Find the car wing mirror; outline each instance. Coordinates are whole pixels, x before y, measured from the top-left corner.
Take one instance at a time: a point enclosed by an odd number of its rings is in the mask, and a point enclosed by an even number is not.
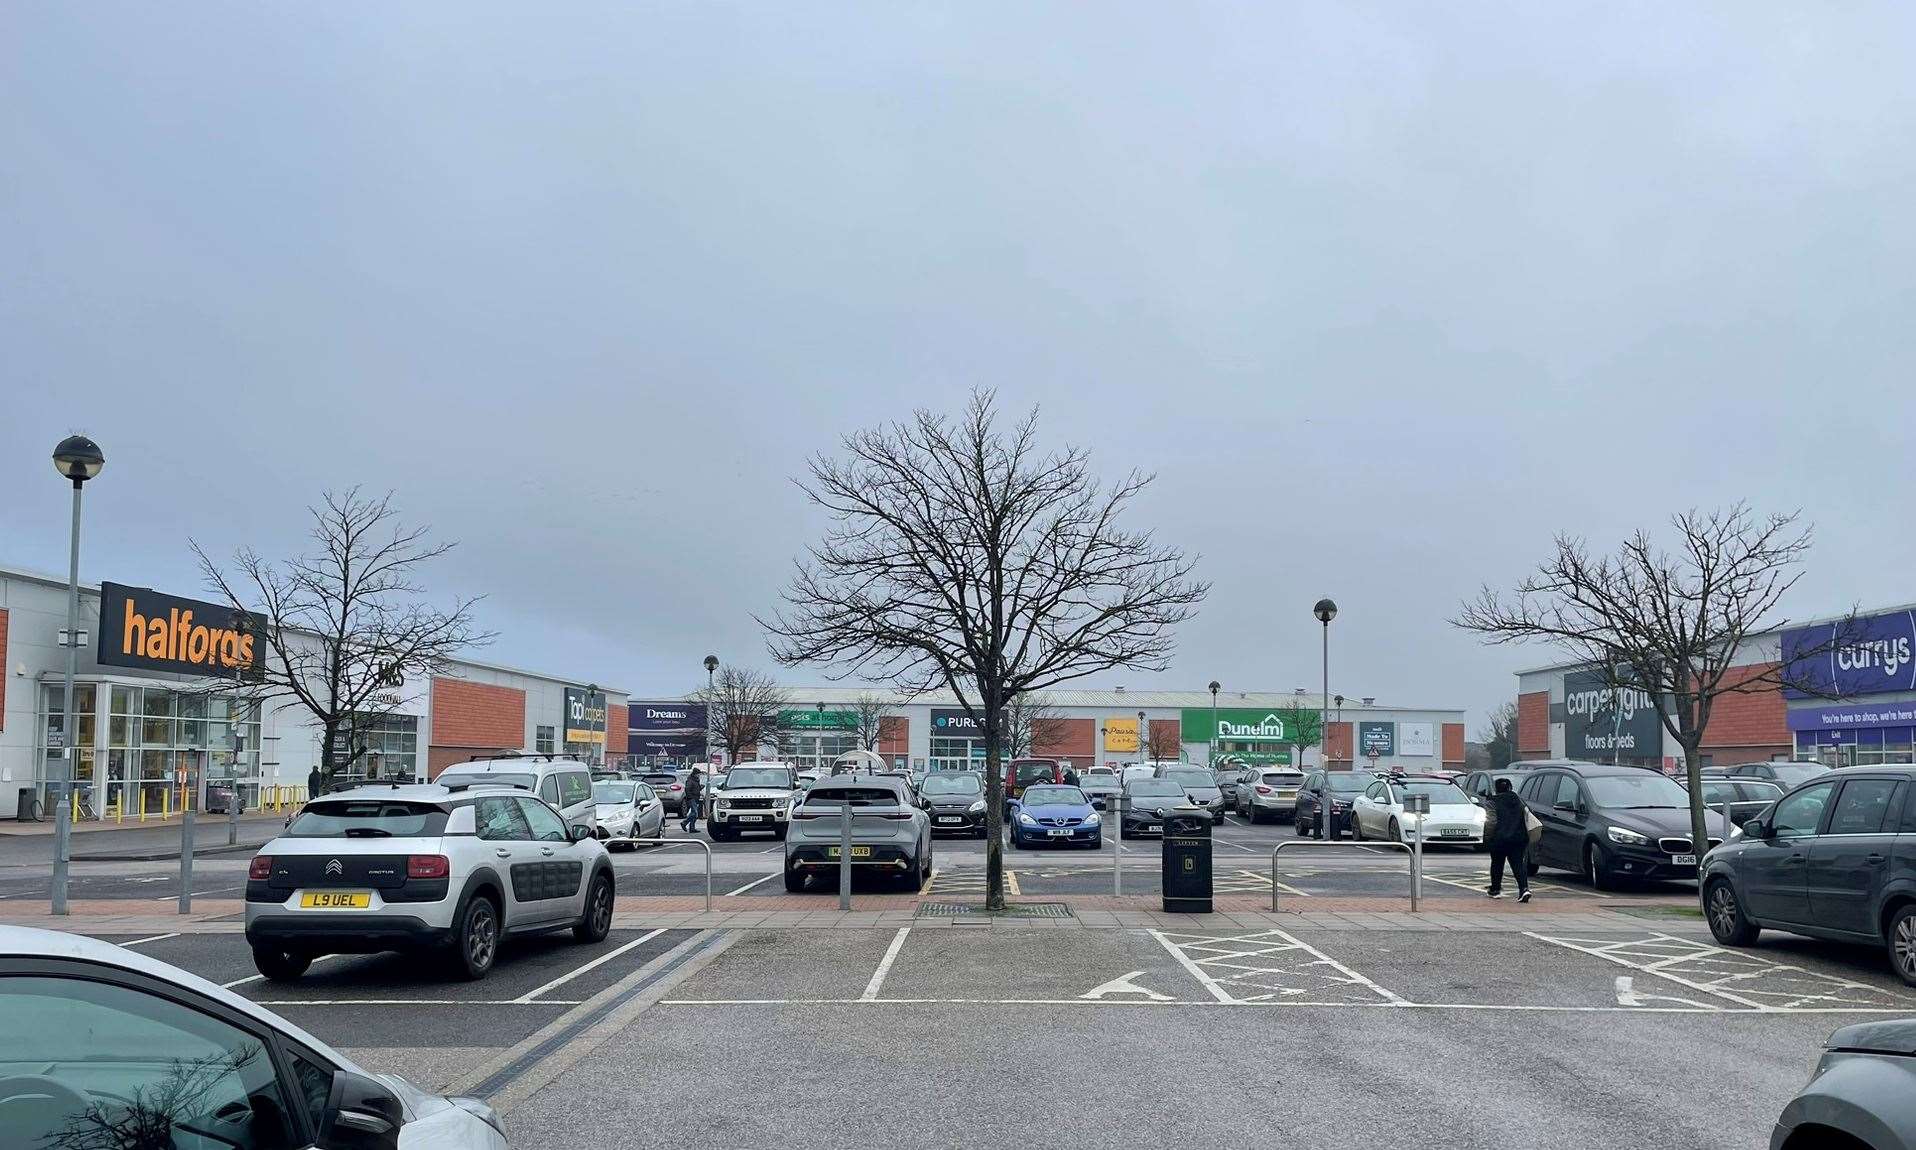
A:
[[[318,1143],[333,1150],[397,1150],[404,1113],[399,1099],[383,1085],[367,1076],[339,1069],[334,1074],[325,1110],[321,1116]]]
[[[580,824],[569,824],[568,829],[568,841],[575,843],[593,837],[592,829]]]
[[[1553,804],[1553,809],[1562,812],[1576,813],[1578,811],[1577,804],[1569,800],[1559,800]]]

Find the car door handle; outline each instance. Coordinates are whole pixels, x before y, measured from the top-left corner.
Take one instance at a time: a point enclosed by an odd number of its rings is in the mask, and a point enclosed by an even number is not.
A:
[[[511,852],[505,848],[495,848],[495,855],[500,858],[506,858],[510,857]]]
[[[1877,853],[1873,853],[1865,856],[1865,861],[1872,865],[1882,864],[1885,860],[1885,856]]]
[[[553,849],[549,847],[542,847],[542,855],[549,857],[553,855]]]

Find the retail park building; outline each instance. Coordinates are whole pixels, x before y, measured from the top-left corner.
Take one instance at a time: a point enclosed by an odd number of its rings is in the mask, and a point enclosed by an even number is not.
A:
[[[1727,683],[1752,685],[1748,693],[1728,693],[1717,697],[1701,749],[1704,766],[1725,766],[1753,760],[1795,758],[1838,766],[1916,762],[1916,607],[1900,606],[1860,613],[1856,618],[1824,619],[1750,636],[1735,653]],[[1578,664],[1561,664],[1519,672],[1517,746],[1519,757],[1573,757],[1676,769],[1682,764],[1682,750],[1664,729],[1647,694],[1639,690],[1608,691],[1600,673]]]
[[[1244,761],[1288,762],[1293,753],[1280,714],[1288,708],[1318,709],[1320,696],[1287,692],[1220,692],[1215,701],[1207,691],[1054,690],[1042,692],[1041,700],[1051,717],[1033,724],[1031,754],[1070,760],[1077,767],[1148,759],[1152,747],[1203,764],[1213,746]],[[756,755],[815,768],[858,746],[858,715],[852,704],[862,696],[886,698],[887,710],[875,750],[899,768],[944,769],[982,766],[987,750],[980,724],[946,691],[903,697],[860,687],[789,688],[788,702],[766,721],[771,734]],[[1463,768],[1465,732],[1461,709],[1398,707],[1371,700],[1347,700],[1332,707],[1325,750],[1332,767],[1348,769],[1355,763],[1405,769]],[[706,710],[693,697],[630,701],[627,750],[634,761],[688,762],[706,759]],[[1307,766],[1320,761],[1320,747],[1304,752]]]
[[[236,786],[250,807],[264,794],[301,791],[320,757],[320,733],[303,709],[282,701],[249,702],[230,685],[232,659],[250,638],[228,607],[108,582],[80,588],[80,645],[76,680],[77,779],[96,814],[129,819],[178,808],[190,778]],[[353,733],[354,760],[348,774],[408,779],[477,755],[514,751],[562,751],[595,761],[626,754],[626,693],[595,684],[469,660],[455,660],[429,679],[394,683]],[[65,579],[0,567],[0,813],[0,818],[17,817],[24,798],[45,806],[45,782],[58,773],[63,750],[65,650],[58,640],[67,623]]]

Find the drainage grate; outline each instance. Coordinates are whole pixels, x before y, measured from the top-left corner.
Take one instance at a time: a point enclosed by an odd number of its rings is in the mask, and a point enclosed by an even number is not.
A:
[[[1003,917],[1032,918],[1072,918],[1072,912],[1067,904],[1051,902],[1034,903],[1010,903],[996,916]],[[919,905],[916,911],[917,917],[988,917],[993,915],[983,904],[938,902],[927,902]]]

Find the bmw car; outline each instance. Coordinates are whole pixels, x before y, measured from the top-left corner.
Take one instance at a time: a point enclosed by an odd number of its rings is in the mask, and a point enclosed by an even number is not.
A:
[[[1054,784],[1034,784],[1026,788],[1021,798],[1012,803],[1012,816],[1008,824],[1011,845],[1018,849],[1051,845],[1086,845],[1095,848],[1101,845],[1102,819],[1080,787]]]

